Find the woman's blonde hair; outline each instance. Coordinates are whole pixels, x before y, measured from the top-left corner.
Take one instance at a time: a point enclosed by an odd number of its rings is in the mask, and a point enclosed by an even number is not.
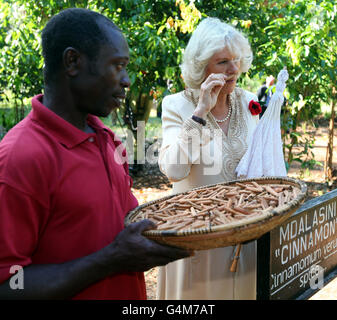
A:
[[[202,82],[203,82],[206,68],[210,58],[217,52],[226,47],[236,58],[240,59],[240,73],[249,71],[253,58],[253,54],[248,40],[240,31],[216,18],[206,18],[199,24],[193,33],[188,43],[183,56],[183,61],[180,67],[184,81],[187,87],[195,89],[199,89]]]

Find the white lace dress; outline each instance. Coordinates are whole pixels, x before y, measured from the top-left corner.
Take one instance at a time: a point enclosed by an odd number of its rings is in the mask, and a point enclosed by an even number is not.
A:
[[[207,117],[207,125],[204,127],[191,119],[195,106],[189,94],[185,91],[165,97],[162,106],[162,121],[163,139],[159,157],[159,165],[161,170],[173,183],[173,193],[182,192],[196,187],[233,180],[237,178],[235,170],[240,160],[245,153],[258,121],[258,116],[252,116],[248,108],[248,104],[252,99],[257,101],[256,95],[236,87],[230,97],[232,106],[232,110],[227,137],[219,126],[210,112]],[[193,257],[179,260],[159,268],[157,294],[157,299],[256,299],[256,241],[242,246],[237,272],[230,272],[230,267],[234,253],[236,247],[228,247],[209,250],[197,251]],[[198,96],[198,91],[193,91],[194,95]]]

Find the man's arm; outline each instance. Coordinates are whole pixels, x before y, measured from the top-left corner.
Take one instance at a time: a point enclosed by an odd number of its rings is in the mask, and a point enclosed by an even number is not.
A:
[[[94,253],[87,256],[60,264],[32,265],[23,268],[24,276],[24,289],[20,290],[14,290],[10,288],[10,279],[0,285],[0,299],[66,299],[72,297],[94,283],[101,280],[110,275],[122,272],[145,271],[153,267],[166,264],[172,261],[190,256],[190,253],[184,250],[160,245],[142,236],[141,233],[145,230],[153,228],[154,224],[150,220],[145,220],[132,224],[122,231],[111,244]]]

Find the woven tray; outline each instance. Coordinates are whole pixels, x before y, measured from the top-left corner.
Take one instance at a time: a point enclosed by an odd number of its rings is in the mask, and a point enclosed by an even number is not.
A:
[[[213,248],[230,246],[257,239],[274,228],[278,225],[283,223],[301,204],[305,200],[307,193],[307,187],[305,183],[296,179],[285,177],[264,177],[261,178],[238,180],[196,188],[189,191],[172,195],[146,203],[137,207],[126,216],[125,221],[126,226],[135,221],[142,210],[147,207],[171,198],[181,194],[186,194],[195,190],[199,190],[221,185],[231,185],[237,182],[243,183],[253,181],[259,184],[281,184],[290,185],[299,188],[300,190],[296,197],[287,203],[269,210],[257,216],[247,218],[208,228],[191,229],[187,230],[153,230],[145,231],[144,235],[149,238],[160,243],[182,248],[196,250],[204,250]]]

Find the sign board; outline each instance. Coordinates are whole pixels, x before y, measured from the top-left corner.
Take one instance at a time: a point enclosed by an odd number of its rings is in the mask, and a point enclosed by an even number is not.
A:
[[[335,275],[337,266],[337,189],[324,195],[310,200],[306,202],[285,222],[258,240],[257,273],[257,299],[266,299],[270,300],[287,299],[298,299],[308,297],[323,287],[324,283],[330,279],[331,275]]]

